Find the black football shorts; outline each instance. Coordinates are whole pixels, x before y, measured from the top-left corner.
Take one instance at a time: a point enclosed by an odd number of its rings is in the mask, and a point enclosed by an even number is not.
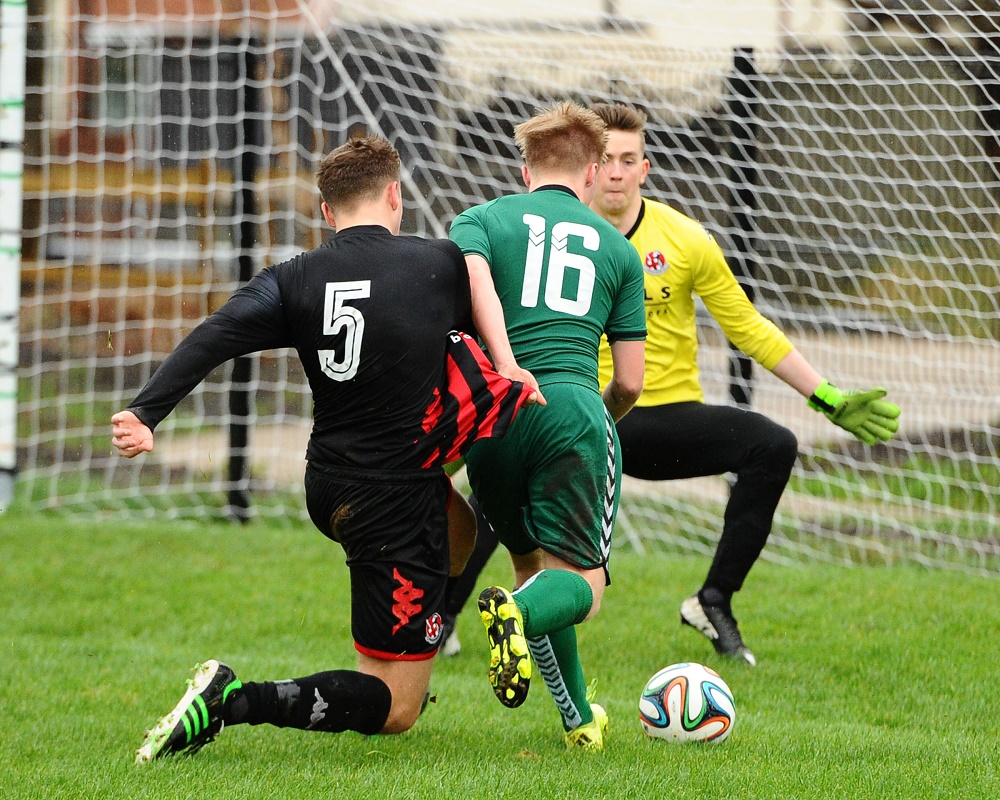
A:
[[[433,657],[441,643],[444,596],[449,570],[449,547],[447,509],[452,483],[440,468],[400,471],[345,470],[308,463],[305,475],[306,504],[311,518],[317,528],[344,548],[350,573],[352,633],[357,651],[384,660],[421,660]]]

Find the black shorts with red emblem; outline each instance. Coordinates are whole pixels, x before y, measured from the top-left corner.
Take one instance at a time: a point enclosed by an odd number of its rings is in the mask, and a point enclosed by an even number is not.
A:
[[[308,463],[305,476],[306,503],[311,519],[319,530],[344,548],[350,573],[352,608],[352,632],[358,652],[384,660],[424,660],[434,656],[441,642],[444,596],[449,570],[449,548],[447,510],[452,484],[441,468],[400,471],[345,470]]]

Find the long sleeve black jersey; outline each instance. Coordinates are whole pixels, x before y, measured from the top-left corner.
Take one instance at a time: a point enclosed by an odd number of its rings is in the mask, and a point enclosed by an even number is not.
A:
[[[382,226],[359,226],[342,230],[323,246],[262,271],[189,334],[157,370],[129,408],[152,429],[213,369],[228,359],[266,349],[295,347],[304,367],[314,399],[314,424],[306,456],[311,461],[332,466],[381,470],[427,467],[428,447],[413,446],[425,440],[440,414],[441,390],[447,385],[446,358],[450,330],[471,330],[470,282],[462,252],[450,241],[393,235]],[[514,383],[513,402],[519,406],[523,387]]]

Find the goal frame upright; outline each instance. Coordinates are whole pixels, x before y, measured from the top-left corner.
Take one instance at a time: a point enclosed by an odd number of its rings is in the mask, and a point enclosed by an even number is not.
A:
[[[23,166],[27,8],[26,0],[1,0],[0,5],[0,105],[0,512],[6,511],[13,499],[16,469],[17,415],[17,376],[19,344],[19,316]]]

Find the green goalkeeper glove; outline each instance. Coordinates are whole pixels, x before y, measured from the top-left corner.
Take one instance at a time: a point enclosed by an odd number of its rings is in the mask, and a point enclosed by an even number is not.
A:
[[[881,399],[888,393],[886,389],[879,387],[865,391],[860,390],[842,391],[824,379],[807,402],[811,408],[822,413],[835,424],[854,435],[865,444],[873,445],[880,441],[889,441],[898,429],[899,406]]]

